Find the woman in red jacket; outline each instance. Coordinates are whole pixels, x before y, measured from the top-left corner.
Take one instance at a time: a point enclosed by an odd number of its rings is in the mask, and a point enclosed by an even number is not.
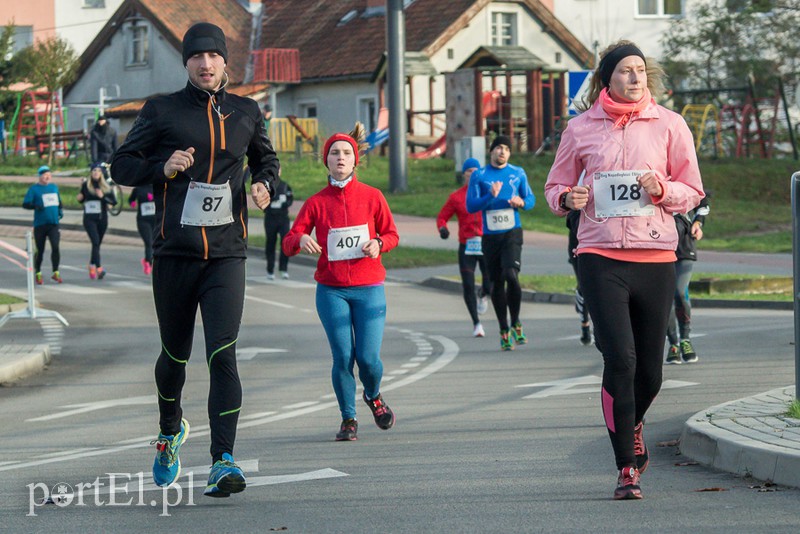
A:
[[[332,380],[342,417],[340,429],[336,436],[337,441],[357,440],[358,423],[356,416],[354,363],[358,363],[359,374],[364,390],[363,399],[370,408],[379,428],[386,430],[393,426],[395,417],[380,394],[383,366],[380,356],[386,313],[386,301],[383,283],[386,273],[379,256],[397,246],[399,238],[388,204],[379,190],[358,181],[354,170],[358,163],[359,140],[363,138],[363,126],[358,123],[351,134],[337,133],[330,137],[324,145],[323,160],[329,170],[328,185],[305,202],[282,244],[285,255],[292,256],[302,252],[319,256],[315,278],[317,282],[316,307],[330,344],[333,359]]]
[[[486,312],[491,291],[491,283],[482,249],[483,223],[481,213],[469,213],[466,208],[466,195],[471,174],[480,168],[480,162],[474,158],[469,158],[462,164],[462,171],[464,186],[451,193],[437,216],[436,225],[442,239],[447,239],[450,233],[446,222],[455,215],[458,222],[458,238],[459,242],[458,259],[464,300],[473,323],[473,337],[485,337],[485,332],[478,316]],[[476,266],[480,268],[482,280],[479,298],[475,290],[475,278]]]

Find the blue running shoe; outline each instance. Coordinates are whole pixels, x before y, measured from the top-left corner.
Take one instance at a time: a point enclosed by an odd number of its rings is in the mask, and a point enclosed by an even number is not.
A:
[[[234,463],[233,457],[228,453],[223,453],[222,459],[215,462],[210,471],[208,483],[203,495],[220,498],[229,497],[231,493],[237,493],[243,491],[246,487],[246,481],[243,473],[240,467]]]
[[[181,431],[173,436],[166,436],[160,433],[157,439],[150,443],[156,445],[157,451],[153,466],[153,477],[154,481],[158,486],[165,487],[173,483],[180,476],[181,466],[179,456],[179,452],[180,448],[187,438],[190,430],[189,424],[186,419],[181,419]]]

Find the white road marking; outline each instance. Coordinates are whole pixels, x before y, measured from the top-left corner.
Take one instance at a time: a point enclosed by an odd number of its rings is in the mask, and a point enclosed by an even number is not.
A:
[[[259,303],[266,304],[281,308],[288,309],[296,309],[296,307],[292,305],[282,302],[269,300],[251,296],[246,294],[245,298]]]
[[[594,375],[589,375],[581,377],[537,383],[518,385],[514,387],[519,388],[523,388],[542,387],[547,388],[536,393],[522,397],[525,399],[544,398],[554,396],[569,395],[589,393],[598,393],[598,386],[602,384],[602,378]],[[667,380],[662,383],[661,390],[699,385],[697,383],[674,380]],[[589,386],[593,387],[581,387],[579,386]]]
[[[256,356],[261,354],[278,353],[285,353],[289,351],[286,349],[258,347],[237,348],[236,351],[237,361],[247,361],[251,360]]]
[[[0,472],[37,466],[53,463],[125,452],[137,448],[151,447],[151,442],[156,436],[146,436],[119,441],[117,445],[95,449],[74,449],[52,454],[47,458],[4,465],[0,463]],[[383,392],[400,388],[425,378],[438,371],[453,361],[459,353],[459,347],[454,341],[443,336],[429,336],[443,346],[443,353],[429,364],[410,375],[382,387]],[[239,422],[238,430],[294,418],[324,410],[338,407],[338,402],[324,402],[320,401],[307,406],[300,407],[281,413],[264,412],[263,416],[254,413],[252,419]],[[305,473],[272,477],[257,477],[248,480],[248,486],[267,485],[295,481],[347,476],[347,474],[328,469]],[[188,440],[210,434],[209,425],[192,425]],[[131,399],[114,399],[114,400],[65,406],[70,407],[74,406],[78,410],[93,409],[97,406],[124,401]],[[408,338],[422,338],[423,334],[400,329],[394,329],[406,334],[414,334]],[[147,404],[156,400],[152,396],[130,398],[147,400]],[[54,418],[62,417],[63,413],[43,417]]]
[[[119,399],[113,399],[88,403],[64,405],[62,408],[72,408],[74,409],[29,419],[25,422],[33,422],[53,420],[74,415],[103,409],[129,405],[143,405],[156,403],[156,398],[151,394],[146,396],[142,396]]]

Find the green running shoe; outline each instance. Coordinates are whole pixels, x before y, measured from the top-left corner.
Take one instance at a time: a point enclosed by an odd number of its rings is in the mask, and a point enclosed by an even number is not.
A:
[[[500,344],[501,350],[506,351],[510,351],[514,350],[514,346],[510,338],[511,334],[510,335],[510,330],[501,330],[500,335]]]
[[[524,333],[521,323],[517,323],[512,326],[510,331],[513,338],[517,345],[527,344],[528,339]]]

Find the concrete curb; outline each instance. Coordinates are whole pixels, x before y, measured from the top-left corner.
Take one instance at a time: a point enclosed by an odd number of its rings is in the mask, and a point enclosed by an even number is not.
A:
[[[685,422],[680,442],[680,452],[702,464],[726,471],[788,486],[800,487],[800,421],[785,415],[789,404],[794,398],[794,385],[772,390],[762,394],[721,404],[697,413]]]
[[[692,299],[692,308],[735,308],[756,309],[789,310],[793,309],[793,302],[755,301],[737,301],[710,299]],[[574,295],[569,294],[546,293],[527,290],[523,290],[523,301],[542,303],[569,304],[574,303]],[[442,290],[461,292],[461,281],[439,276],[424,280],[420,284],[424,286]]]
[[[0,348],[0,383],[9,383],[31,374],[41,371],[51,360],[51,355],[49,345],[45,344],[38,345],[6,345]]]

